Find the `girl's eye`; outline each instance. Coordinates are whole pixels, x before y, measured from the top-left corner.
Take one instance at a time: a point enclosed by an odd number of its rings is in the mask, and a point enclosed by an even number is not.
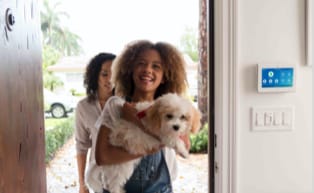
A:
[[[161,67],[161,66],[157,64],[153,64],[153,68],[156,69],[160,69]]]

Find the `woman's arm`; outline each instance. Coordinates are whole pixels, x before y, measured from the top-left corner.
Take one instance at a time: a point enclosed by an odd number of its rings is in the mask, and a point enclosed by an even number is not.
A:
[[[86,164],[87,154],[83,153],[85,154],[77,154],[76,159],[77,157],[77,164],[79,180],[79,193],[87,193],[89,192],[87,186],[85,184],[85,172]]]
[[[90,149],[92,143],[90,139],[90,133],[89,129],[85,126],[84,119],[83,103],[84,102],[80,101],[77,106],[75,112],[75,131],[76,151],[77,166],[79,185],[79,193],[87,193],[89,192],[87,187],[85,184],[85,172],[87,160],[87,155],[88,149]]]

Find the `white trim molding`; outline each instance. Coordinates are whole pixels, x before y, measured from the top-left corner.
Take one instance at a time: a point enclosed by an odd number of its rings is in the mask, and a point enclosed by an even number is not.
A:
[[[306,63],[308,66],[312,66],[313,60],[313,17],[313,0],[307,0],[306,3],[306,40]]]
[[[237,69],[238,64],[237,57],[238,57],[237,52],[238,47],[237,43],[238,37],[237,31],[238,25],[238,0],[219,0],[215,2],[215,132],[217,136],[216,141],[217,146],[215,150],[215,159],[217,167],[215,174],[215,193],[236,193],[237,159],[236,160],[237,144],[236,138],[237,134],[237,95],[238,76]]]

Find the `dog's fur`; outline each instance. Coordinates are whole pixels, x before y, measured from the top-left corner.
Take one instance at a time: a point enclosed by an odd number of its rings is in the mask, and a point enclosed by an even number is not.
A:
[[[199,130],[200,126],[201,113],[194,107],[190,101],[176,94],[165,94],[152,103],[146,102],[137,103],[136,107],[139,112],[145,110],[145,115],[141,120],[148,132],[145,132],[134,124],[122,119],[111,117],[107,120],[113,121],[108,125],[113,125],[110,135],[110,142],[112,145],[122,147],[132,154],[137,154],[142,155],[162,145],[174,148],[178,154],[184,157],[188,157],[189,152],[186,148],[184,143],[180,138],[180,136],[185,135],[191,132],[195,133]],[[124,193],[124,185],[130,177],[141,159],[140,158],[120,164],[90,167],[87,176],[87,183],[95,192],[101,192],[104,183],[111,193]],[[109,112],[106,116],[111,116]]]

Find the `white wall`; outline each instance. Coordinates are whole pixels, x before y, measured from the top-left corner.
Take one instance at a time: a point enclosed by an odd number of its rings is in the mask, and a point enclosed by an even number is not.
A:
[[[237,144],[236,185],[237,193],[308,193],[312,192],[312,68],[305,66],[305,0],[238,0],[238,21],[237,54],[238,61],[237,75],[238,79],[237,90],[238,95],[237,112],[237,134],[236,138]],[[255,65],[259,63],[274,64],[295,64],[296,68],[296,91],[289,93],[282,93],[262,94],[257,92],[257,69]],[[251,116],[250,111],[251,107],[258,106],[284,106],[289,105],[294,106],[294,128],[290,131],[263,131],[257,132],[251,130],[250,125]]]

